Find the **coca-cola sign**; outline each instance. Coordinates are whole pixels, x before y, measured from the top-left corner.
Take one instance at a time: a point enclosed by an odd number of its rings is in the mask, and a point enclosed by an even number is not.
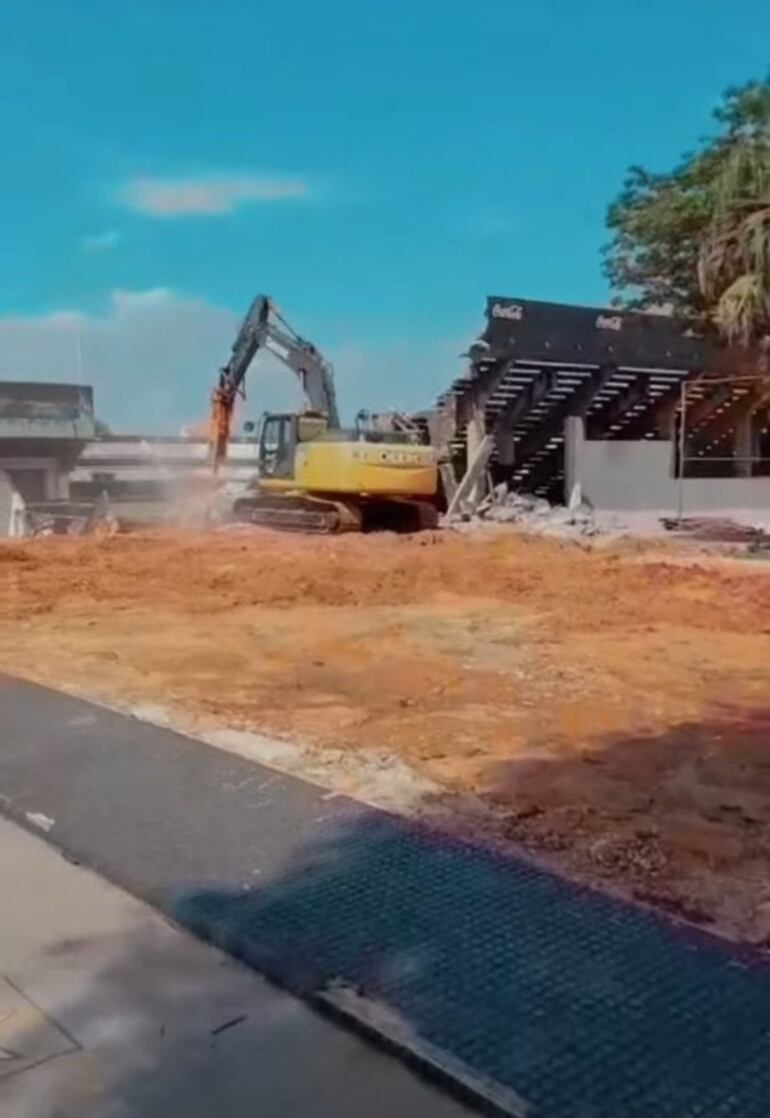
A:
[[[522,305],[517,303],[505,303],[496,302],[492,305],[491,312],[492,318],[503,319],[513,321],[521,321],[524,316],[524,309]]]

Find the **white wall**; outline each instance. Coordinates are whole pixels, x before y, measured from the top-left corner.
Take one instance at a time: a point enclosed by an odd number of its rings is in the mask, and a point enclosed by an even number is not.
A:
[[[664,440],[618,441],[591,440],[582,443],[576,467],[584,498],[598,509],[674,513],[678,504],[678,482],[674,475],[674,456],[672,443]],[[686,514],[715,513],[737,510],[752,510],[770,517],[770,477],[749,478],[687,478],[684,482],[683,510]]]
[[[688,515],[696,513],[713,513],[734,511],[753,512],[763,515],[759,518],[764,521],[770,519],[770,477],[757,477],[755,478],[694,478],[686,479],[684,483],[684,512]]]
[[[576,467],[584,498],[598,509],[619,510],[654,510],[672,508],[676,505],[675,481],[672,476],[672,447],[668,441],[621,441],[587,440],[582,443]]]

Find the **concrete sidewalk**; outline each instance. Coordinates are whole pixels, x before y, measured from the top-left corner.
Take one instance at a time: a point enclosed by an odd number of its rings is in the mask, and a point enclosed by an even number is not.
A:
[[[0,674],[0,810],[13,819],[44,830],[49,841],[292,993],[377,1035],[379,1040],[505,1114],[532,1118],[767,1118],[770,1089],[770,963],[763,953],[734,947],[645,910],[570,884],[510,853],[406,821],[203,743]],[[280,1089],[293,1090],[292,1069],[317,1099],[312,1113],[343,1114],[352,1081],[340,1070],[341,1105],[322,1094],[335,1086],[304,1060],[308,1046],[296,1043],[285,1064],[283,1046],[269,1051],[264,1067],[285,1073]],[[147,997],[161,997],[165,965],[129,967],[129,943],[104,969],[106,983],[132,987],[153,972]],[[371,1113],[375,1098],[390,1112],[429,1113],[422,1104],[394,1104],[366,1072],[366,1094],[347,1113]],[[204,1081],[208,1073],[185,1071],[181,1045],[179,1083]],[[175,1061],[157,1065],[160,1091]],[[242,1078],[217,1075],[253,1088],[253,1067]],[[225,1015],[196,1026],[209,1036]],[[180,997],[170,968],[168,997]],[[183,1019],[196,1019],[195,997]],[[223,1114],[239,1113],[225,1098]],[[282,1113],[303,1113],[290,1101]],[[269,1045],[263,1020],[259,1043]],[[142,1098],[139,1114],[154,1113]]]
[[[176,929],[148,907],[85,870],[70,864],[40,839],[0,819],[0,1117],[5,1118],[195,1118],[238,1118],[304,1116],[319,1118],[369,1115],[423,1115],[427,1118],[459,1118],[469,1112],[411,1075],[400,1063],[311,1012],[304,1004],[270,987],[250,971]]]

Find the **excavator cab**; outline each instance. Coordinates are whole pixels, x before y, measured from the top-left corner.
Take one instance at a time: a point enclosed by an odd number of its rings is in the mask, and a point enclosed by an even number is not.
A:
[[[259,440],[259,477],[292,479],[294,473],[295,453],[297,440],[297,415],[288,413],[265,413],[261,421]]]
[[[325,435],[328,429],[328,422],[325,416],[317,412],[308,411],[299,413],[264,413],[261,420],[259,438],[259,464],[260,476],[264,478],[291,479],[295,477],[297,444],[307,442]]]

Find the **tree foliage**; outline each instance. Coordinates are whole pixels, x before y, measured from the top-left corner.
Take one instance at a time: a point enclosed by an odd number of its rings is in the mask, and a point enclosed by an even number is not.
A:
[[[655,174],[637,166],[630,169],[619,197],[609,207],[607,222],[613,238],[605,250],[605,270],[615,292],[618,304],[634,309],[669,308],[676,314],[697,318],[702,324],[717,327],[727,338],[747,343],[770,332],[770,80],[729,90],[714,115],[719,130],[669,173]]]

